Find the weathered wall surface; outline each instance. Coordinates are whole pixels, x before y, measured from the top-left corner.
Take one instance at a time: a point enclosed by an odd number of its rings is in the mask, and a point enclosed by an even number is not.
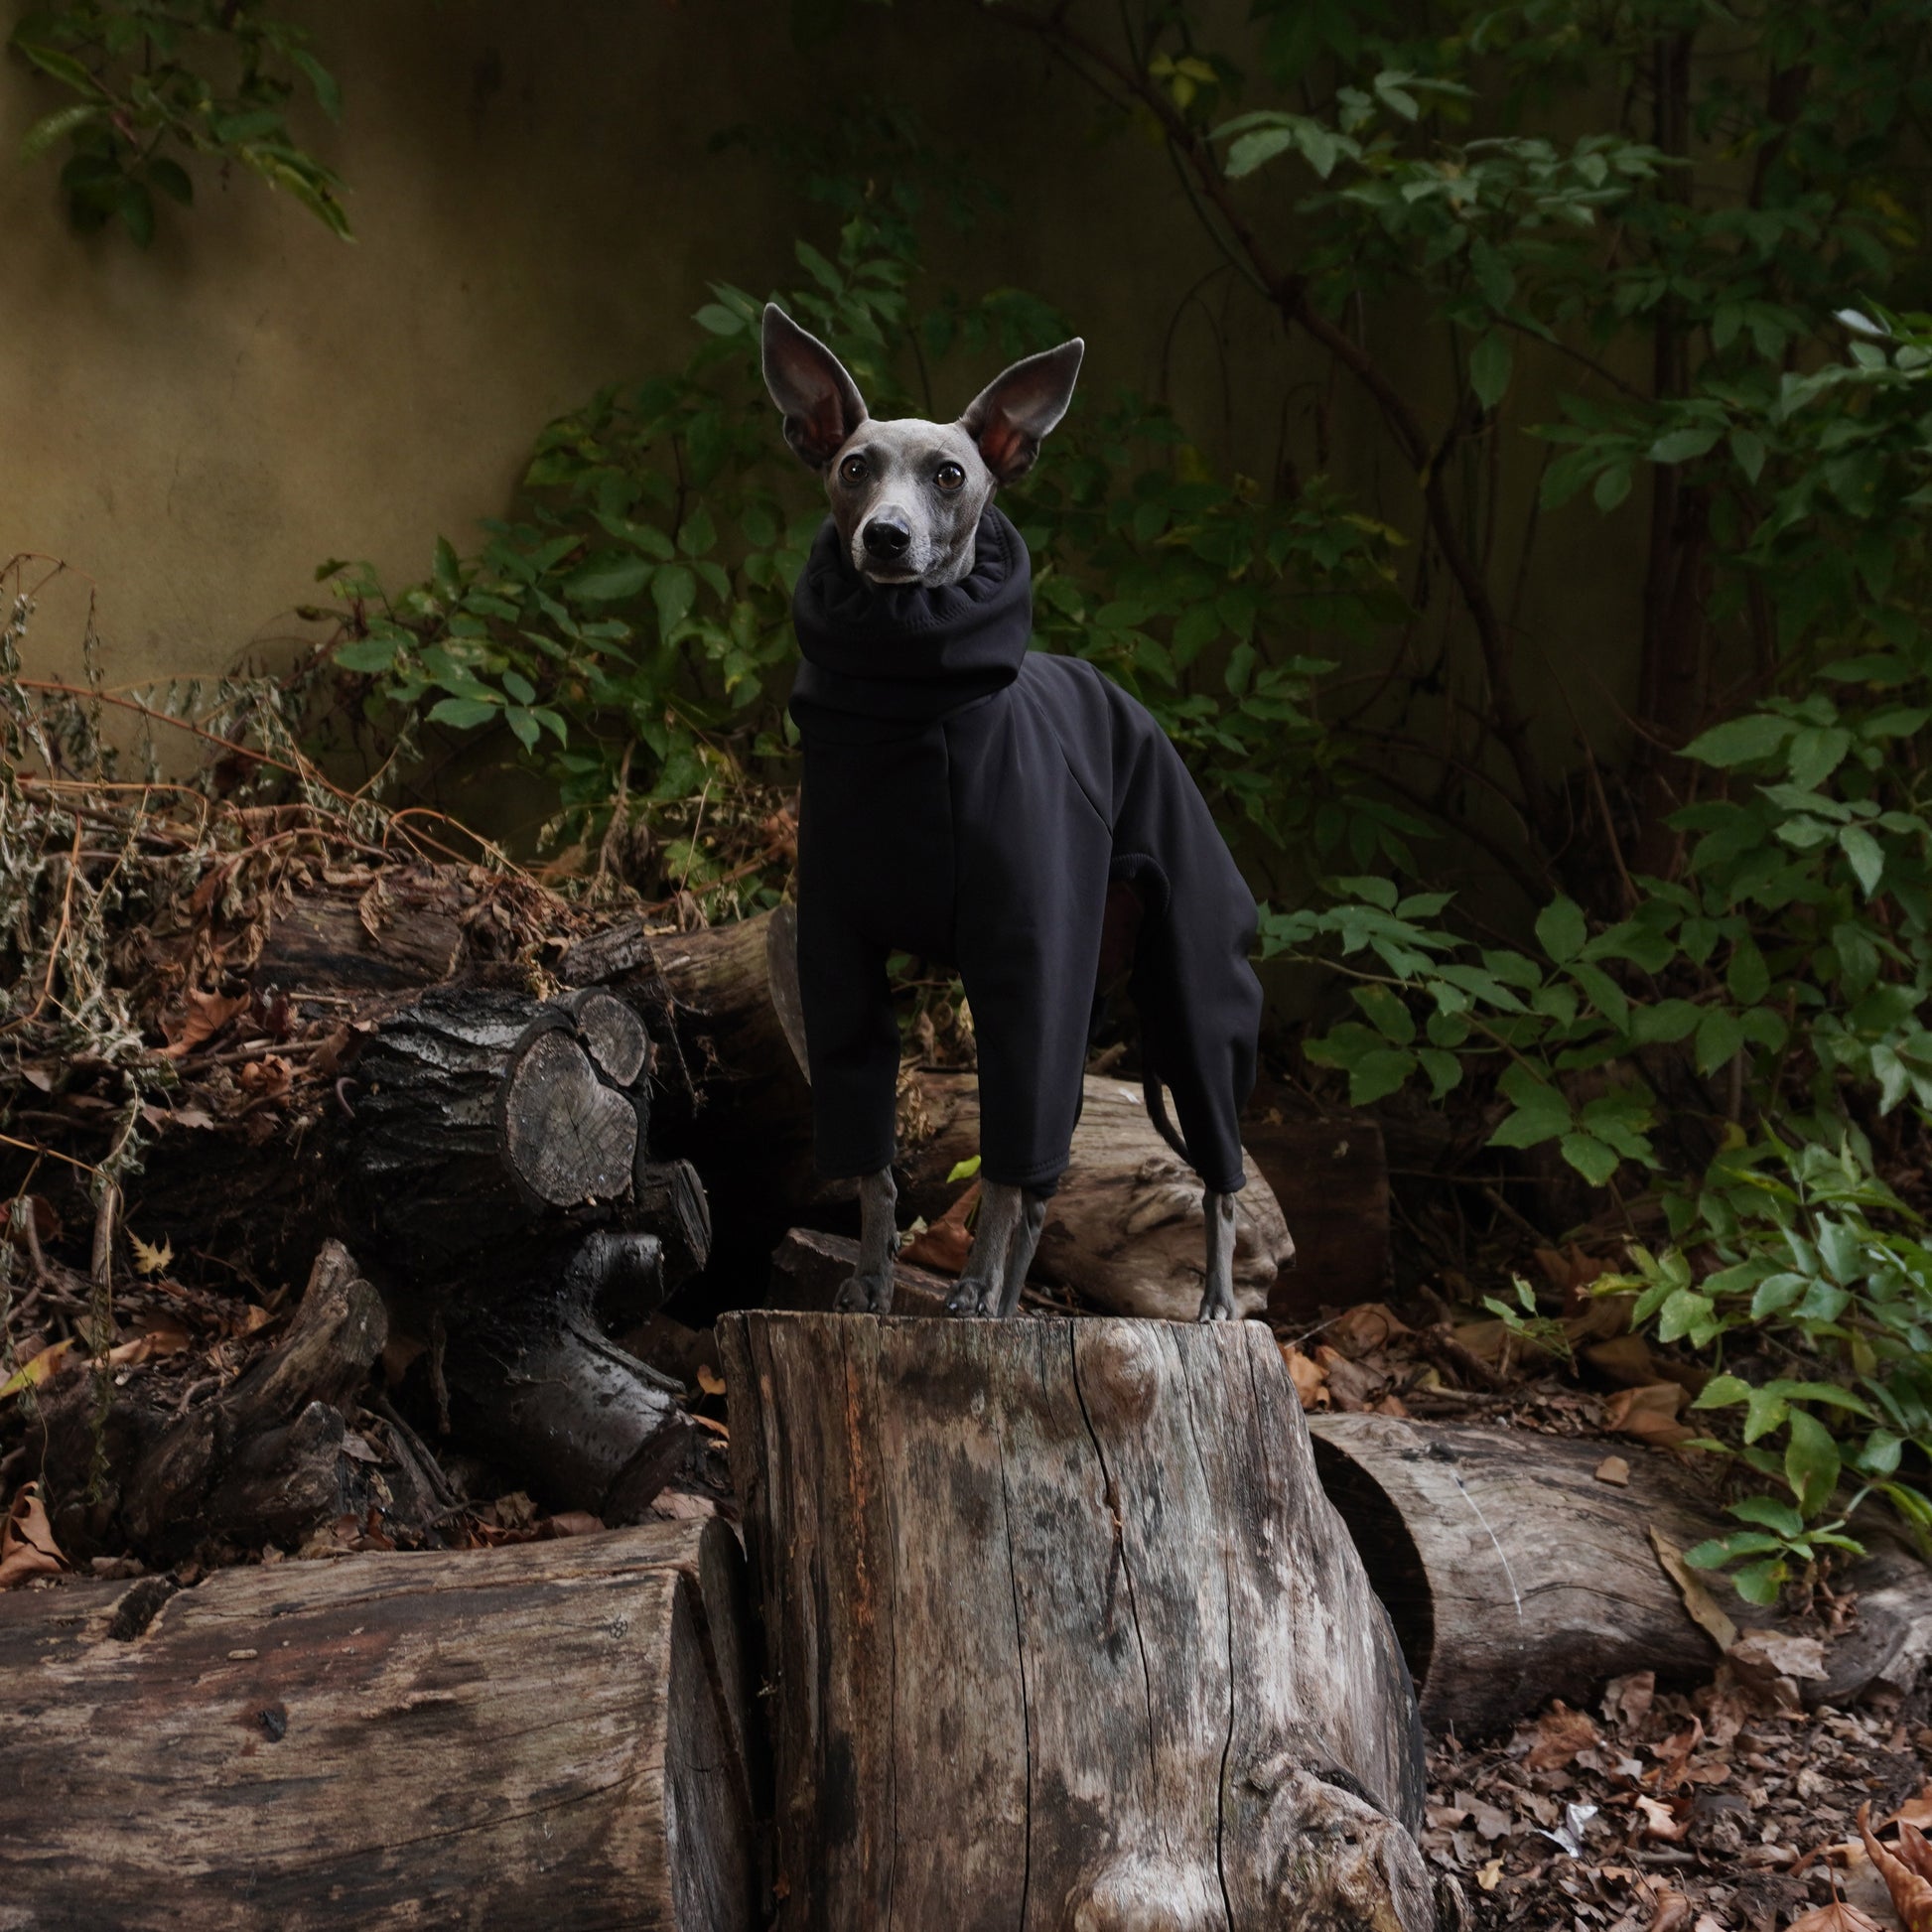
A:
[[[1088,389],[1164,386],[1215,455],[1268,475],[1284,425],[1319,404],[1327,372],[1282,357],[1277,325],[1258,299],[1216,278],[1175,318],[1175,304],[1215,263],[1157,147],[1129,135],[1095,153],[1088,96],[1030,41],[949,0],[856,8],[856,31],[801,57],[783,0],[586,0],[542,9],[514,0],[311,0],[307,17],[347,97],[343,128],[307,125],[349,182],[356,243],[342,245],[286,197],[200,169],[195,209],[164,208],[160,234],[145,253],[116,231],[82,239],[69,231],[50,164],[22,166],[11,152],[19,130],[58,98],[17,60],[0,61],[0,231],[8,236],[7,353],[0,361],[0,553],[46,551],[95,581],[112,681],[223,669],[251,642],[287,634],[323,556],[368,557],[397,579],[422,574],[439,531],[465,542],[477,518],[502,508],[534,431],[604,382],[681,363],[697,337],[689,318],[713,278],[761,290],[794,279],[790,242],[814,218],[750,155],[707,150],[715,131],[873,92],[916,106],[942,147],[970,150],[1015,199],[1012,214],[953,247],[946,280],[1036,287],[1076,317],[1089,339]],[[1553,667],[1625,658],[1636,585],[1604,582],[1605,533],[1588,513],[1570,513],[1539,536],[1539,567],[1519,614],[1530,658],[1547,635]],[[1332,418],[1335,468],[1409,525],[1414,494],[1344,389]],[[81,578],[57,586],[32,641],[39,668],[77,668]],[[1517,461],[1497,553],[1507,560],[1535,484],[1531,464]],[[1558,742],[1574,728],[1552,685],[1536,711]],[[1381,351],[1400,354],[1400,319],[1370,322]],[[1447,613],[1440,584],[1417,662]]]

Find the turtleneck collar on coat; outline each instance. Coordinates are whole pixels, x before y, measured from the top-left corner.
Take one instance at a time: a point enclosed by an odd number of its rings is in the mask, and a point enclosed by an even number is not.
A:
[[[794,620],[803,660],[793,682],[790,708],[802,731],[838,716],[915,725],[931,722],[1014,681],[1025,657],[1032,632],[1031,562],[1024,538],[997,506],[988,505],[977,528],[974,565],[964,580],[945,587],[872,586],[849,564],[839,532],[829,518],[814,541],[794,594]]]

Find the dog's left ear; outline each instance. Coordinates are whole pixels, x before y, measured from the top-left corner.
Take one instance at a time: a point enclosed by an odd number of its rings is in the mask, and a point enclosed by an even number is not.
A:
[[[1009,367],[975,398],[960,418],[960,427],[972,437],[996,483],[1013,483],[1033,466],[1044,437],[1061,421],[1069,405],[1085,349],[1083,340],[1076,338],[1052,349],[1029,357]]]

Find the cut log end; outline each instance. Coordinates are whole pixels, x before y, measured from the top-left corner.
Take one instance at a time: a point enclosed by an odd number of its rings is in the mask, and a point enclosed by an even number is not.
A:
[[[639,1143],[637,1112],[629,1097],[601,1082],[583,1048],[562,1031],[540,1032],[518,1058],[503,1084],[502,1113],[506,1155],[518,1178],[542,1201],[562,1207],[622,1198],[628,1191]]]

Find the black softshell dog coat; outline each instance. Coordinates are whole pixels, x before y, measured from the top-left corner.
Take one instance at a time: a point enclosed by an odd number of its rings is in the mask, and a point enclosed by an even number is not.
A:
[[[829,520],[814,544],[793,601],[803,661],[789,700],[804,746],[798,884],[798,955],[820,1171],[835,1177],[875,1173],[893,1162],[899,1041],[885,965],[894,949],[957,966],[975,1019],[984,1178],[1047,1192],[1065,1168],[1080,1103],[1109,881],[1133,880],[1147,906],[1130,983],[1148,1062],[1171,1089],[1189,1160],[1209,1190],[1232,1193],[1244,1183],[1237,1118],[1253,1084],[1262,994],[1249,962],[1256,907],[1196,786],[1171,742],[1142,706],[1083,660],[1031,652],[1031,565],[1024,539],[992,506],[981,519],[971,575],[950,587],[872,587],[853,570]]]

